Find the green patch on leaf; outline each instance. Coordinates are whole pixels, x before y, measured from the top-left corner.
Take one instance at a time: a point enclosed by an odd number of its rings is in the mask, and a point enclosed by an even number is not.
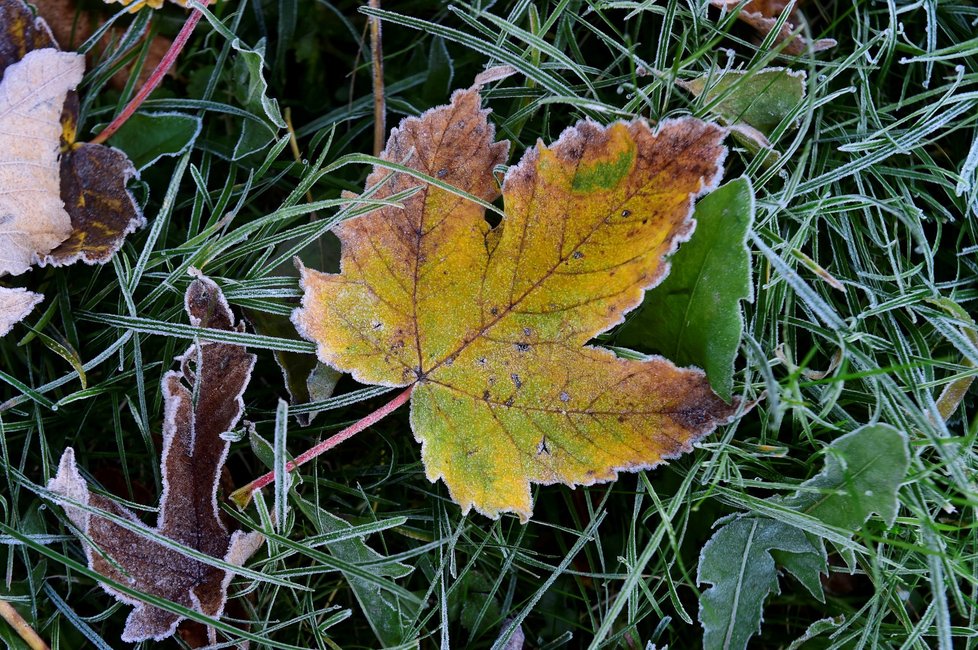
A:
[[[750,181],[745,177],[728,183],[704,198],[697,205],[694,215],[697,225],[692,239],[681,246],[671,260],[671,272],[660,285],[648,293],[640,310],[620,330],[617,340],[621,345],[658,351],[680,366],[695,365],[705,369],[712,389],[728,403],[732,395],[734,363],[743,332],[743,319],[739,302],[752,299],[750,255],[746,240],[754,216],[754,198]]]
[[[585,193],[610,189],[616,186],[629,172],[635,159],[635,150],[631,149],[620,153],[614,160],[598,162],[590,166],[582,166],[577,170],[572,183],[572,190]]]

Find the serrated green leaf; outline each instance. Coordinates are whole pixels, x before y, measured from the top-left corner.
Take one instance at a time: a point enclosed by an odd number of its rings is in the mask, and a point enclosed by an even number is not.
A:
[[[796,579],[815,597],[820,601],[824,603],[824,594],[821,582],[820,575],[827,571],[827,556],[820,539],[809,534],[808,537],[815,552],[796,553],[772,549],[771,554],[778,566],[782,567]]]
[[[907,435],[889,425],[877,424],[862,427],[833,441],[826,449],[825,467],[819,474],[802,484],[796,494],[783,500],[781,504],[816,517],[828,525],[855,531],[875,512],[890,526],[899,510],[898,491],[910,467]]]
[[[110,144],[124,151],[138,171],[150,166],[163,156],[176,156],[185,152],[195,141],[201,129],[201,119],[196,116],[179,113],[136,113],[128,119],[109,141]]]
[[[239,138],[234,150],[233,159],[237,160],[250,154],[261,150],[274,140],[279,129],[285,128],[286,124],[281,114],[277,101],[267,95],[268,87],[263,71],[265,64],[265,43],[263,39],[253,48],[248,47],[236,38],[231,45],[238,53],[234,66],[235,89],[237,98],[244,108],[259,117],[263,121],[244,120]]]
[[[760,629],[764,601],[770,593],[780,593],[776,565],[772,551],[780,551],[785,553],[819,556],[819,550],[804,532],[786,524],[765,518],[741,518],[720,528],[701,550],[697,581],[713,585],[701,594],[699,619],[704,631],[704,649],[720,648],[730,650],[747,647],[748,640]]]
[[[681,246],[671,260],[671,272],[660,285],[648,293],[638,314],[623,326],[617,339],[620,344],[657,351],[679,365],[695,365],[705,369],[712,389],[727,402],[731,400],[734,363],[743,332],[743,318],[739,304],[741,300],[752,299],[749,250],[745,239],[753,221],[754,197],[750,181],[745,177],[726,184],[701,200],[696,206],[694,215],[697,225],[692,239]]]

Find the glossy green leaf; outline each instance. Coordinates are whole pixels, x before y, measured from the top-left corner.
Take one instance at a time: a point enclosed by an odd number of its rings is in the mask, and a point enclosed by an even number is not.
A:
[[[712,389],[727,402],[731,400],[734,363],[743,332],[743,319],[739,301],[752,298],[749,250],[745,239],[753,221],[754,198],[750,180],[741,178],[724,185],[697,203],[694,215],[697,225],[691,240],[683,245],[671,259],[671,271],[663,282],[647,294],[640,311],[619,330],[618,344],[659,352],[679,365],[697,365],[706,371]]]

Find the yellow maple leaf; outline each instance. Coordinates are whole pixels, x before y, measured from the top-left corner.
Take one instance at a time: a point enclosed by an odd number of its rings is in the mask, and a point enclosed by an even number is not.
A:
[[[423,184],[400,208],[390,207],[341,223],[335,230],[343,245],[339,275],[302,268],[303,302],[292,318],[302,335],[318,343],[319,358],[365,383],[413,387],[410,419],[430,481],[444,480],[455,502],[493,517],[502,512],[517,512],[524,521],[532,514],[530,483],[590,484],[615,478],[618,471],[648,468],[683,452],[736,411],[712,393],[701,370],[678,368],[662,357],[629,361],[586,342],[617,324],[669,270],[664,258],[692,233],[691,210],[695,197],[714,187],[722,175],[725,129],[699,119],[666,120],[654,130],[642,119],[603,127],[586,120],[567,130],[551,148],[539,144],[507,173],[502,187],[506,216],[492,229],[479,203],[405,173],[396,173],[372,195],[381,198]],[[476,88],[454,93],[451,104],[406,120],[392,133],[383,156],[487,202],[500,194],[493,170],[506,159],[508,144],[496,142]],[[366,181],[370,189],[391,173],[378,167]]]

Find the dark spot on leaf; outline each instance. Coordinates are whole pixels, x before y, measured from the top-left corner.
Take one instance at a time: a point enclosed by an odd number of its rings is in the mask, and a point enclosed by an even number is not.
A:
[[[511,378],[516,388],[519,389],[523,386],[522,382],[518,374],[513,373],[512,375],[511,373]]]
[[[505,406],[510,407],[512,406],[514,402],[514,398],[513,397],[509,397],[505,402]]]
[[[480,366],[485,366],[487,361],[485,357],[480,357],[476,360],[476,364]]]
[[[448,171],[446,168],[442,168],[438,170],[436,174],[438,178],[443,178],[448,175]]]
[[[567,392],[563,391],[559,394],[559,397],[560,401],[565,403],[569,402],[570,398],[569,394]]]
[[[582,252],[575,250],[572,254],[572,258],[575,259],[582,259],[584,256]]]
[[[529,350],[530,346],[528,343],[527,343],[520,342],[515,344],[517,351],[521,352],[525,352]]]
[[[532,335],[532,329],[528,327],[524,327],[523,330],[523,334],[528,337]]]
[[[626,209],[621,212],[621,216],[624,218],[630,217],[631,211]]]
[[[490,400],[490,392],[487,390],[485,390],[482,395],[482,399],[486,401]]]
[[[541,439],[538,445],[537,451],[537,455],[548,454],[549,456],[550,451],[547,445],[546,440],[546,434]]]
[[[497,307],[492,307],[490,310],[490,314],[494,316],[498,315],[499,312]]]

